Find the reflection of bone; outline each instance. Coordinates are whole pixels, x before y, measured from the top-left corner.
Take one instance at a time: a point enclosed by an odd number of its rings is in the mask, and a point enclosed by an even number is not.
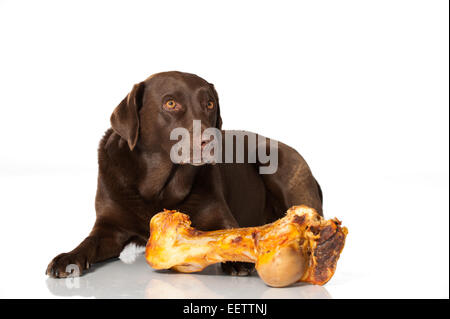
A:
[[[322,285],[332,277],[335,271],[337,261],[344,246],[347,229],[340,226],[338,219],[325,220],[312,209],[305,206],[293,206],[287,213],[285,217],[265,226],[203,232],[190,227],[190,221],[188,216],[179,212],[166,210],[154,216],[150,223],[150,236],[146,249],[146,260],[154,269],[167,269],[171,268],[181,272],[194,272],[199,271],[211,264],[228,261],[254,262],[259,275],[267,285],[278,287],[283,287],[299,281]]]
[[[151,279],[148,284],[145,291],[145,297],[149,299],[165,299],[169,298],[176,299],[186,299],[195,298],[208,299],[219,299],[224,297],[205,286],[201,280],[195,278],[191,275],[185,275],[184,277],[173,280],[159,279]]]
[[[189,292],[177,288],[172,286],[171,284],[159,279],[152,279],[148,284],[145,293],[145,297],[149,299],[165,299],[169,298],[176,299],[187,299],[191,296],[188,296]]]
[[[236,298],[236,291],[237,287],[246,287],[246,289],[239,290],[239,298],[287,299],[298,298],[328,299],[332,297],[324,286],[312,285],[305,283],[297,283],[283,289],[280,289],[264,286],[260,280],[254,276],[242,277],[229,277],[219,276],[222,272],[219,265],[214,265],[214,272],[209,267],[197,275],[187,274],[175,274],[152,272],[153,278],[148,283],[145,290],[145,297],[153,299],[163,299],[167,298],[182,299],[198,298],[203,299],[207,299]]]
[[[305,299],[331,299],[332,297],[331,295],[324,286],[305,284],[307,283],[297,283],[293,285],[284,289],[269,288],[263,292],[261,298],[266,299],[291,299],[295,296],[294,298]]]

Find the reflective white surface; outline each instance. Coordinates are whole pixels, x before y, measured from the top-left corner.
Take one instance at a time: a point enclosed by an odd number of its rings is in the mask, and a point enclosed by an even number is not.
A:
[[[44,273],[48,263],[56,254],[73,249],[88,233],[95,219],[93,206],[96,176],[96,170],[44,170],[36,171],[29,169],[25,175],[4,173],[0,180],[0,194],[9,194],[1,199],[0,205],[3,221],[0,225],[1,264],[0,297],[5,298],[228,298],[448,298],[448,210],[445,206],[445,199],[448,194],[447,182],[438,176],[424,176],[393,178],[382,177],[373,179],[374,184],[358,191],[361,196],[357,197],[349,204],[346,197],[330,194],[326,198],[335,205],[325,205],[326,217],[338,216],[349,229],[349,235],[334,276],[324,287],[301,284],[285,288],[269,288],[255,275],[248,277],[232,277],[223,274],[218,266],[210,266],[200,273],[190,274],[181,274],[168,271],[155,271],[148,266],[142,255],[132,264],[126,264],[118,259],[94,265],[91,271],[76,279],[50,279]],[[386,200],[382,203],[366,202],[376,191],[379,185],[384,185],[383,193]],[[435,202],[427,201],[431,197],[435,198]]]
[[[132,264],[126,264],[119,260],[101,264],[94,267],[92,271],[79,278],[58,279],[48,278],[46,284],[49,292],[55,296],[76,296],[102,298],[177,298],[183,299],[190,298],[330,298],[330,295],[325,287],[301,284],[284,289],[269,288],[255,275],[248,277],[230,277],[223,274],[218,266],[210,266],[200,273],[194,274],[182,274],[169,271],[154,271],[146,263],[143,254]]]

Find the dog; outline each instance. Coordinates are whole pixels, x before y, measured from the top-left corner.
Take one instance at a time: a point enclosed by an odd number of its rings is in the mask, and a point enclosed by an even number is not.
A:
[[[322,190],[302,156],[292,148],[282,143],[277,143],[278,168],[271,174],[261,174],[257,169],[264,165],[260,162],[228,163],[207,161],[175,163],[171,160],[171,150],[175,143],[169,134],[176,128],[181,127],[192,133],[194,120],[200,120],[202,132],[209,127],[218,129],[222,134],[222,120],[220,115],[219,98],[214,85],[194,74],[173,71],[155,74],[134,86],[131,91],[114,110],[110,119],[111,125],[100,142],[98,150],[98,182],[95,203],[96,221],[89,235],[72,251],[58,255],[49,264],[45,274],[60,279],[69,276],[68,265],[78,265],[80,275],[87,270],[91,264],[117,257],[127,244],[145,245],[149,237],[149,222],[152,216],[164,209],[175,209],[190,215],[193,227],[200,230],[213,230],[264,225],[282,217],[290,206],[303,204],[313,208],[322,215]],[[253,270],[253,264],[234,262],[222,263],[223,272],[233,275],[249,275]],[[197,147],[203,148],[212,141],[202,138],[200,146],[191,146],[191,152]]]

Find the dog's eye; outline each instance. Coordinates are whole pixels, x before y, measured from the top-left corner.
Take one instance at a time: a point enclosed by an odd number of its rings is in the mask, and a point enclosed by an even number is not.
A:
[[[165,103],[165,107],[169,109],[171,109],[175,108],[176,104],[177,103],[173,100],[169,100]]]
[[[214,102],[210,101],[207,103],[207,108],[209,109],[213,109],[214,107]]]

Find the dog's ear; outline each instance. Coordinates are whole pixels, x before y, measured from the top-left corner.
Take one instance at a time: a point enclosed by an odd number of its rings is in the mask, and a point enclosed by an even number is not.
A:
[[[114,131],[127,141],[130,150],[133,150],[137,142],[139,134],[139,110],[142,105],[143,94],[145,87],[145,82],[141,82],[134,85],[131,91],[114,110],[110,119],[111,125]]]
[[[212,91],[217,104],[217,115],[216,124],[216,128],[221,129],[222,125],[222,120],[220,114],[219,98],[216,90],[213,84],[209,83],[209,85]]]

